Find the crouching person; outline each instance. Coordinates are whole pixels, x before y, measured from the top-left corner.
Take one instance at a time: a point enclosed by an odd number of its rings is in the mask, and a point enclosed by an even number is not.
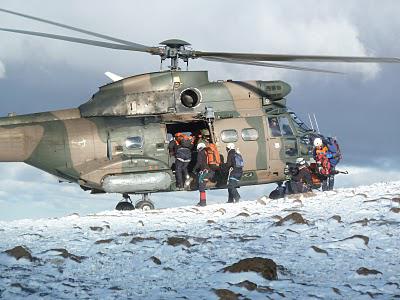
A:
[[[291,186],[292,193],[296,194],[298,193],[302,193],[311,191],[311,187],[313,183],[312,180],[312,176],[310,171],[304,158],[299,158],[296,160],[296,164],[298,171],[297,173],[292,175],[290,184]]]
[[[228,143],[226,147],[227,153],[228,153],[227,157],[227,161],[224,166],[224,170],[228,173],[228,199],[227,203],[239,202],[240,198],[240,195],[237,190],[239,186],[239,182],[242,176],[244,163],[241,154],[235,149],[235,145],[232,143]]]

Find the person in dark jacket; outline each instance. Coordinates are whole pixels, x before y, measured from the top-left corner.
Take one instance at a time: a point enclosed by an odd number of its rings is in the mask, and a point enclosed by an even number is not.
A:
[[[235,157],[236,155],[235,145],[232,143],[228,143],[226,147],[227,153],[227,160],[224,166],[224,170],[228,173],[228,203],[240,202],[240,195],[237,190],[239,186],[239,182],[242,176],[243,172],[243,167],[237,165]]]
[[[176,181],[176,185],[178,190],[184,190],[184,181],[189,180],[188,167],[191,160],[192,146],[193,146],[189,137],[181,135],[183,136],[179,140],[179,142],[176,147],[175,154],[175,159],[176,159],[175,163],[176,167],[175,171]]]
[[[306,192],[311,191],[312,183],[312,176],[304,158],[297,158],[296,163],[298,170],[299,171],[294,174],[292,174],[291,181],[291,183],[290,181],[292,191],[294,194],[298,193],[302,193]]]
[[[201,206],[206,206],[206,191],[205,193],[206,185],[207,181],[212,177],[214,172],[210,169],[207,162],[206,145],[203,143],[198,143],[197,148],[197,156],[196,165],[194,166],[193,173],[197,173],[198,179],[198,184],[200,196],[200,200],[198,204],[196,205]]]

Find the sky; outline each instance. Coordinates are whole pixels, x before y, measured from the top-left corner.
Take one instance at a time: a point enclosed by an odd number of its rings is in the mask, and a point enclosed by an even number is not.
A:
[[[0,7],[40,17],[151,46],[169,38],[179,38],[190,42],[195,50],[266,53],[400,57],[400,3],[395,0],[372,1],[368,0],[336,1],[320,1],[316,0],[292,1],[182,1],[161,1],[142,2],[134,1],[39,1],[1,0]],[[398,138],[400,104],[397,92],[400,64],[299,64],[344,72],[347,75],[333,75],[218,63],[195,60],[190,63],[190,70],[209,70],[209,79],[258,80],[284,80],[292,86],[292,91],[287,97],[289,107],[306,121],[308,113],[316,113],[321,132],[336,136],[344,153],[343,165],[358,171],[342,183],[362,184],[373,179],[398,179],[400,142]],[[110,71],[123,76],[159,71],[159,58],[147,54],[113,50],[9,33],[0,32],[0,116],[12,112],[22,114],[76,107],[88,100],[98,87],[110,81],[103,72]],[[78,211],[87,212],[91,209],[110,208],[110,202],[119,200],[117,195],[93,198],[76,187],[61,187],[52,176],[20,164],[0,164],[0,209],[17,211],[6,216],[23,215],[14,203],[38,205],[32,212],[40,212],[40,204],[51,215],[63,201],[54,201],[60,195],[78,203],[70,206]],[[38,31],[88,38],[88,36],[0,12],[0,27]],[[29,181],[22,195],[16,192]],[[195,193],[187,198],[198,197]]]

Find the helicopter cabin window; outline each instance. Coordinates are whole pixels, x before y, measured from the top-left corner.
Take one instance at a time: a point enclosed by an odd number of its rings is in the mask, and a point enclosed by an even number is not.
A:
[[[221,139],[224,143],[228,143],[235,142],[238,140],[238,135],[237,131],[233,129],[228,129],[230,130],[223,130],[221,133]]]
[[[242,139],[245,141],[254,141],[258,140],[259,135],[257,130],[253,128],[247,128],[242,130]]]
[[[285,138],[283,142],[284,144],[285,153],[286,157],[295,157],[298,155],[298,151],[296,139],[294,138],[287,138],[286,140]]]
[[[143,138],[140,136],[135,136],[133,137],[128,137],[125,141],[125,147],[128,149],[141,149],[143,146]]]

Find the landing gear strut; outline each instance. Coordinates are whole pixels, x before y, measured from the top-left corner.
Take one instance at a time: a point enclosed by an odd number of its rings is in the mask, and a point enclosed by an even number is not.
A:
[[[155,208],[154,203],[150,200],[149,195],[148,193],[144,193],[146,194],[142,194],[142,200],[138,201],[135,205],[136,210],[137,209],[148,210],[152,210]]]
[[[138,201],[134,206],[130,197],[127,193],[123,193],[125,194],[122,194],[123,198],[116,206],[115,210],[132,210],[136,209],[147,210],[152,210],[155,208],[154,203],[150,200],[149,195],[148,193],[142,194],[142,200]]]
[[[117,204],[115,209],[118,210],[134,210],[135,208],[130,197],[127,193],[123,193],[125,194],[122,194],[123,198],[123,200],[122,200]]]

